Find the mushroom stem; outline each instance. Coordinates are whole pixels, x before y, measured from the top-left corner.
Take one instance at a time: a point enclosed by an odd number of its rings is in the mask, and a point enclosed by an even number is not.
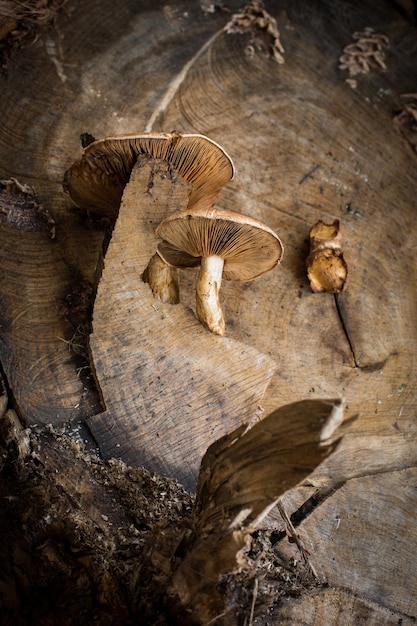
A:
[[[208,257],[202,257],[200,271],[197,279],[196,288],[196,310],[198,318],[209,330],[215,334],[223,336],[225,331],[225,323],[218,295],[221,284],[224,261],[220,256],[215,255]]]
[[[166,264],[159,255],[155,253],[152,257],[142,276],[144,282],[147,282],[151,288],[155,298],[165,303],[177,304],[179,301],[179,292],[177,270]]]

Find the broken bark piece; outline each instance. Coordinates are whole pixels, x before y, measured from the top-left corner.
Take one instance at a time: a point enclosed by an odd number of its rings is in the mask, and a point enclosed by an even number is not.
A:
[[[340,224],[339,220],[334,220],[333,224],[326,224],[320,220],[313,227],[310,232],[310,254],[306,260],[308,279],[309,277],[311,290],[315,293],[323,292],[338,293],[344,290],[346,286],[348,271],[347,265],[344,259],[341,243],[342,238],[340,230]]]
[[[186,556],[174,574],[170,592],[177,609],[187,616],[186,624],[208,624],[221,614],[223,625],[240,623],[238,612],[242,608],[232,602],[226,603],[227,594],[224,589],[228,577],[242,571],[254,577],[254,565],[246,557],[252,542],[252,533],[261,526],[264,519],[284,492],[296,485],[315,469],[336,447],[340,438],[336,431],[343,421],[343,402],[339,400],[306,400],[281,407],[249,429],[244,425],[212,444],[201,462],[194,516],[194,529],[186,550]],[[221,592],[219,586],[222,581],[224,586]]]
[[[0,219],[5,222],[12,225],[21,230],[34,232],[45,231],[49,232],[51,239],[55,239],[55,222],[47,210],[38,201],[36,197],[35,192],[29,185],[20,183],[17,179],[12,177],[6,180],[0,180]]]

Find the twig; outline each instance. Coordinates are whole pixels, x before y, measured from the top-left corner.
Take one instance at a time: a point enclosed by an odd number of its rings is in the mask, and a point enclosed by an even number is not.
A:
[[[255,578],[254,585],[252,601],[251,605],[251,609],[249,619],[248,626],[253,626],[253,622],[254,612],[256,601],[258,593],[258,580],[259,579]]]
[[[300,537],[297,533],[283,505],[281,500],[277,502],[277,506],[280,514],[286,526],[286,532],[289,538],[289,540],[296,544],[299,550],[303,560],[310,571],[316,580],[319,581],[319,578],[317,573],[309,558],[309,554],[302,542]]]

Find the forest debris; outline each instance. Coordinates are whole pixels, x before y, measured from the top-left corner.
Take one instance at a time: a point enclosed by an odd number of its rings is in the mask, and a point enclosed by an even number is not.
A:
[[[91,282],[87,279],[81,279],[72,284],[64,298],[59,302],[59,314],[65,317],[72,325],[75,328],[81,324],[85,324],[90,322],[92,315],[92,311],[94,299],[94,288]]]
[[[282,65],[285,61],[283,56],[284,49],[280,41],[280,34],[278,30],[276,19],[267,12],[261,0],[252,0],[249,4],[245,5],[240,11],[234,14],[224,28],[227,34],[245,34],[249,33],[250,37],[249,42],[245,50],[247,56],[252,56],[258,51],[273,59]]]
[[[92,312],[95,294],[95,290],[91,282],[87,279],[82,279],[73,283],[65,297],[58,304],[58,313],[66,319],[71,324],[73,332],[69,339],[59,338],[66,343],[71,351],[85,359],[85,368],[89,367],[89,356],[88,341],[91,330],[91,326]]]
[[[242,427],[216,442],[203,459],[197,501],[176,482],[127,465],[115,459],[106,462],[65,433],[65,429],[31,428],[29,432],[32,453],[15,461],[11,459],[0,483],[0,499],[2,503],[0,559],[3,565],[2,593],[15,590],[15,603],[6,605],[5,624],[19,623],[29,605],[32,623],[59,623],[77,624],[81,613],[87,623],[154,624],[206,624],[221,613],[225,616],[222,624],[237,625],[245,614],[255,617],[282,596],[299,595],[313,584],[311,580],[304,581],[291,562],[286,563],[277,557],[269,531],[255,531],[263,514],[276,502],[276,495],[300,481],[336,447],[339,437],[337,430],[343,417],[339,400],[312,400],[281,407],[265,420],[266,430],[259,424],[248,430]],[[251,510],[248,516],[232,529],[231,524],[242,510]],[[15,567],[17,555],[25,568]]]
[[[32,0],[29,2],[18,2],[15,0],[2,0],[0,4],[0,69],[5,70],[7,66],[7,60],[12,49],[19,47],[26,41],[33,40],[38,36],[39,32],[49,27],[53,22],[57,13],[63,6],[67,0]]]
[[[203,13],[208,14],[213,14],[216,12],[231,13],[230,9],[220,0],[213,1],[211,0],[200,0],[200,7]]]
[[[273,269],[280,262],[283,252],[283,245],[275,232],[258,220],[233,212],[214,208],[206,209],[192,208],[186,211],[180,211],[167,216],[157,227],[156,232],[163,240],[158,246],[158,253],[169,267],[194,267],[201,265],[196,284],[196,307],[197,317],[206,328],[215,334],[224,335],[225,323],[219,299],[219,292],[222,280],[251,280]]]
[[[25,458],[10,459],[0,481],[0,559],[2,570],[0,595],[2,624],[60,624],[75,625],[81,623],[102,625],[119,624],[126,626],[142,623],[166,625],[167,621],[157,619],[164,610],[161,606],[166,590],[167,575],[159,572],[160,585],[148,580],[142,586],[138,584],[141,559],[146,539],[161,520],[179,536],[182,521],[190,514],[193,498],[175,481],[152,475],[144,469],[128,467],[120,461],[105,462],[66,435],[62,429],[32,427],[29,431],[32,453]],[[150,614],[149,620],[143,619],[144,613]]]
[[[320,220],[313,226],[310,232],[310,253],[306,260],[307,272],[310,283],[311,290],[315,293],[323,292],[338,293],[345,289],[348,275],[348,268],[345,261],[341,245],[342,238],[340,228],[340,223],[337,219],[331,224],[326,224]]]
[[[262,527],[263,521],[285,491],[293,487],[313,471],[336,446],[340,438],[336,432],[343,420],[343,402],[339,400],[306,400],[281,407],[248,430],[244,425],[212,444],[201,463],[194,515],[194,531],[188,542],[184,559],[173,574],[171,594],[178,610],[183,610],[192,624],[206,624],[219,615],[223,616],[222,624],[229,625],[240,623],[236,614],[242,609],[220,591],[219,582],[232,581],[234,574],[244,573],[249,580],[254,576],[253,563],[248,557],[253,540],[252,533]],[[248,612],[251,611],[252,598],[248,598]]]
[[[36,197],[35,192],[29,185],[20,183],[17,179],[13,178],[0,180],[0,220],[26,231],[48,231],[51,239],[55,239],[55,222],[47,210],[38,201]]]
[[[24,427],[17,414],[10,406],[9,399],[4,381],[0,373],[0,472],[3,470],[4,466],[8,464],[22,461],[28,455],[30,448],[29,431]]]
[[[29,431],[25,429],[16,413],[13,409],[9,408],[0,418],[0,471],[6,463],[20,461],[24,459],[30,452],[30,446]]]
[[[417,153],[417,93],[407,93],[399,95],[402,102],[402,106],[401,110],[397,112],[393,119],[394,125],[397,129],[411,145]]]
[[[361,73],[367,73],[373,68],[378,68],[386,70],[384,47],[389,47],[389,40],[386,35],[376,33],[372,27],[367,27],[362,31],[353,32],[352,38],[357,41],[346,46],[343,50],[343,52],[339,59],[339,69],[349,71],[349,78],[345,80],[354,88],[356,85],[356,81],[353,77]]]

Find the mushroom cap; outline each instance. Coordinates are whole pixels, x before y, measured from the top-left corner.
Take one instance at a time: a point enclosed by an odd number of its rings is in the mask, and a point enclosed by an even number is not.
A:
[[[278,236],[267,226],[259,221],[241,214],[214,208],[210,209],[191,209],[171,214],[160,223],[155,232],[163,240],[158,246],[158,253],[167,264],[180,268],[200,266],[201,257],[220,256],[224,261],[223,278],[227,280],[251,280],[274,268],[282,258],[283,246]]]
[[[147,155],[156,159],[161,159],[170,163],[177,173],[192,185],[188,207],[203,202],[212,204],[222,186],[234,177],[234,168],[232,160],[216,142],[200,134],[184,134],[173,132],[171,133],[149,133],[114,136],[92,142],[84,148],[81,159],[75,162],[66,173],[64,179],[64,188],[77,205],[87,210],[113,218],[117,216],[124,188],[129,180],[133,168],[140,155]]]

